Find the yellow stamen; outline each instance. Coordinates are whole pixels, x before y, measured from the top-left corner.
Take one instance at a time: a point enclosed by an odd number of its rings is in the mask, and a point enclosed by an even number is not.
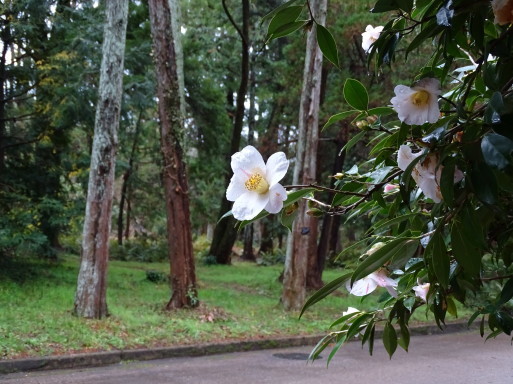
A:
[[[424,90],[420,90],[416,92],[411,96],[412,103],[416,106],[423,106],[428,104],[430,96],[429,92],[428,92]]]
[[[259,173],[254,173],[245,183],[245,187],[250,191],[254,191],[260,194],[262,194],[266,193],[269,189],[269,185],[268,183],[263,176]]]

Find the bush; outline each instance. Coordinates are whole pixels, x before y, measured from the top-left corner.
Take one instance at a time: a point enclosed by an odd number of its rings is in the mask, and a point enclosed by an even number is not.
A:
[[[110,255],[111,259],[125,261],[152,262],[159,262],[166,261],[168,257],[167,248],[167,240],[158,240],[146,238],[137,238],[126,242],[122,245],[120,245],[116,242],[111,242],[110,249]]]

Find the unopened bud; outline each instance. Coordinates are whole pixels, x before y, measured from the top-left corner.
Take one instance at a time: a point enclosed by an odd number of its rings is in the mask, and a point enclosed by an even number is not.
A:
[[[297,202],[294,203],[284,208],[284,212],[286,215],[290,215],[296,211],[299,205]]]
[[[345,174],[343,173],[339,173],[341,172],[337,173],[334,175],[332,176],[336,179],[339,180],[343,179],[343,178]]]
[[[378,116],[376,115],[370,115],[372,116],[368,116],[366,119],[368,123],[373,124],[378,120]]]
[[[368,127],[369,124],[368,123],[366,120],[360,120],[356,122],[356,126],[360,129],[364,129],[364,128]]]

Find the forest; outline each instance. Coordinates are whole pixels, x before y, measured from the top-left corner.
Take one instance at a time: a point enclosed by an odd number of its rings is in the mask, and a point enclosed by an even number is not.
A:
[[[169,283],[168,297],[156,305],[174,316],[179,308],[204,310],[201,283],[209,265],[229,273],[246,264],[259,268],[273,267],[276,276],[269,276],[280,309],[303,317],[323,301],[332,306],[329,295],[366,296],[377,288],[387,288],[361,304],[365,309],[326,309],[326,315],[337,319],[312,353],[312,359],[335,342],[335,350],[359,332],[372,353],[376,324],[384,328],[383,343],[391,356],[398,345],[408,350],[408,325],[417,309],[426,309],[427,317],[442,328],[447,314],[465,313],[470,323],[480,317],[482,336],[487,325],[491,336],[513,331],[513,298],[511,202],[513,137],[511,130],[513,37],[510,1],[371,0],[269,1],[159,0],[7,0],[2,3],[0,22],[0,291],[15,292],[18,283],[39,273],[34,264],[51,269],[72,268],[76,275],[66,316],[100,319],[117,316],[108,305],[109,262],[146,264],[146,279]],[[226,317],[213,308],[200,316]],[[7,357],[20,352],[0,350]]]

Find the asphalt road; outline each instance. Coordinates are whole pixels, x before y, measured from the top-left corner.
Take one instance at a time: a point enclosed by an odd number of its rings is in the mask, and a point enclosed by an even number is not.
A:
[[[310,352],[311,346],[216,355],[188,358],[180,358],[124,363],[106,367],[75,370],[61,370],[11,374],[0,376],[0,381],[9,384],[19,383],[36,384],[77,384],[81,383],[122,384],[166,383],[181,384],[250,384],[281,383],[308,384],[312,383],[375,384],[446,384],[470,384],[474,383],[513,384],[513,349],[510,338],[506,336],[484,342],[477,333],[454,333],[442,335],[418,336],[412,337],[409,353],[398,350],[391,361],[380,343],[376,342],[374,356],[369,356],[367,349],[362,349],[360,343],[354,342],[341,349],[327,368],[326,363],[328,352],[324,352],[322,360],[306,364],[304,356]]]

